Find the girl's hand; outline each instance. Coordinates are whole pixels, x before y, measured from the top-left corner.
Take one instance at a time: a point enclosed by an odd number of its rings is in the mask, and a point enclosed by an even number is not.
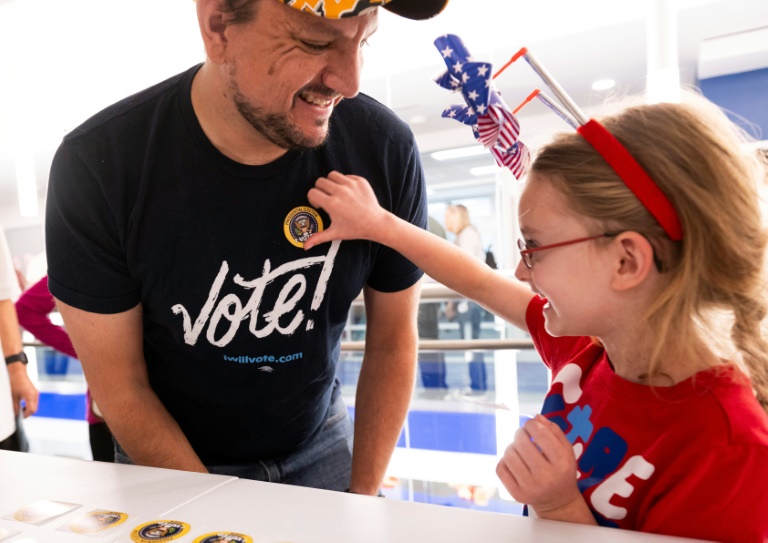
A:
[[[559,426],[540,415],[527,421],[516,433],[513,443],[508,446],[497,467],[497,474],[506,488],[515,500],[533,507],[539,517],[566,520],[563,516],[578,501],[585,502],[577,486],[577,465],[572,446]]]
[[[377,235],[383,227],[387,212],[380,207],[373,191],[367,180],[358,176],[346,175],[333,171],[326,177],[320,177],[313,188],[308,193],[309,202],[314,206],[324,209],[331,216],[331,225],[326,229],[311,236],[304,244],[304,248],[308,249],[318,244],[333,240],[364,239],[376,241]]]

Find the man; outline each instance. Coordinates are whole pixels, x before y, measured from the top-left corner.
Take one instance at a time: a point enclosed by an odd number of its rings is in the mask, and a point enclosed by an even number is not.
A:
[[[27,375],[27,358],[24,352],[14,301],[21,291],[18,278],[13,263],[3,229],[0,226],[0,343],[5,361],[4,368],[0,369],[0,449],[27,452],[28,444],[23,430],[22,417],[26,418],[36,412],[38,401],[38,392]]]
[[[346,242],[304,252],[302,239],[292,226],[299,215],[316,232],[328,226],[328,216],[310,207],[305,195],[318,177],[335,170],[366,176],[386,208],[414,223],[427,226],[423,175],[411,131],[387,109],[358,92],[363,45],[377,27],[376,3],[407,17],[424,18],[437,14],[448,0],[335,1],[249,0],[197,0],[197,12],[207,57],[203,64],[102,111],[66,137],[58,151],[51,172],[46,220],[50,291],[55,296],[95,399],[120,446],[116,455],[120,461],[193,471],[224,473],[248,478],[368,494],[377,493],[406,414],[414,380],[417,341],[416,316],[421,272],[397,253],[367,242]],[[335,375],[340,340],[351,302],[362,288],[366,302],[367,342],[355,405],[355,440]]]

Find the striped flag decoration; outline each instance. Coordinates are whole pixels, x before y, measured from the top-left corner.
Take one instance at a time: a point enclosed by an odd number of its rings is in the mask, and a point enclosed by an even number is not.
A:
[[[441,113],[443,117],[456,120],[471,127],[476,138],[486,148],[490,150],[500,167],[507,167],[518,180],[523,176],[530,162],[530,150],[518,140],[520,129],[519,122],[504,102],[492,83],[493,70],[491,63],[474,61],[459,36],[448,34],[436,39],[434,43],[448,68],[434,80],[442,87],[461,94],[465,103],[450,106]]]

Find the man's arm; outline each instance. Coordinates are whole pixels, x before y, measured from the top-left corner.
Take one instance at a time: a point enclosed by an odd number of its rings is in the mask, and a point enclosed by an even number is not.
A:
[[[373,495],[378,492],[405,420],[412,395],[415,378],[418,345],[417,314],[421,285],[419,283],[405,290],[393,293],[378,292],[368,287],[364,290],[366,314],[366,346],[356,394],[353,460],[350,492]]]
[[[39,393],[29,378],[26,364],[18,361],[7,365],[13,400],[14,412],[17,416],[21,408],[21,401],[24,401],[23,415],[25,418],[36,413],[38,406]],[[22,339],[14,304],[11,299],[0,300],[0,342],[4,358],[13,355],[21,353],[23,349]]]
[[[176,422],[168,412],[150,386],[143,351],[142,305],[125,312],[114,314],[96,314],[77,309],[57,300],[57,304],[72,342],[79,356],[90,391],[112,432],[135,464],[199,472],[207,471]]]

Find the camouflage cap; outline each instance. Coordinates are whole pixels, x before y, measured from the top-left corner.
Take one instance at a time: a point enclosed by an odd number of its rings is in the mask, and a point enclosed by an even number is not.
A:
[[[356,16],[379,6],[391,12],[409,19],[418,20],[428,19],[437,15],[444,9],[449,0],[278,0],[291,7],[323,17],[333,19],[337,19]]]

